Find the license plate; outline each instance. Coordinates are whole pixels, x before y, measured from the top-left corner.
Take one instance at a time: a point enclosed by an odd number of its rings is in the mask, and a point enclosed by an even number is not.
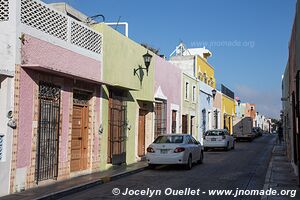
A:
[[[211,141],[216,141],[216,138],[211,138]]]
[[[161,149],[161,154],[167,154],[168,153],[168,149]]]

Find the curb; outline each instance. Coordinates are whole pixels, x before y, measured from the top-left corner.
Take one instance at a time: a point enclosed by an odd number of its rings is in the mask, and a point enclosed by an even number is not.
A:
[[[265,184],[264,182],[263,190],[265,190],[265,191],[269,188],[270,182],[272,171],[273,162],[272,159],[275,148],[275,144],[274,142],[272,149],[269,163],[268,168],[265,179]],[[268,198],[268,196],[266,195],[262,196],[261,195],[261,200],[267,200]]]
[[[89,182],[79,185],[69,188],[56,192],[54,192],[44,196],[33,199],[36,200],[47,200],[58,199],[71,194],[78,192],[83,191],[90,188],[109,182],[134,174],[138,173],[148,168],[148,166],[144,166],[146,167],[143,167],[129,171],[117,174],[111,176],[103,177],[98,180]]]

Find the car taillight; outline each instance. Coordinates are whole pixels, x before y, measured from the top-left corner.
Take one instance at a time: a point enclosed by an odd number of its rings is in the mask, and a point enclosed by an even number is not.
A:
[[[152,147],[148,147],[147,150],[148,153],[155,153],[154,149]]]
[[[226,136],[224,135],[223,134],[222,139],[226,139]]]
[[[182,147],[177,147],[174,151],[174,153],[179,153],[184,151],[186,149]]]

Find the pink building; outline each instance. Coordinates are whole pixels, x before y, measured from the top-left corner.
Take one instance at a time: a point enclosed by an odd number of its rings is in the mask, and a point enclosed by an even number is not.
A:
[[[72,18],[37,0],[23,0],[19,1],[9,1],[7,23],[0,21],[0,39],[7,42],[6,46],[11,49],[1,56],[1,66],[8,66],[7,71],[11,71],[13,82],[7,90],[13,91],[12,119],[17,126],[11,126],[13,130],[13,137],[10,144],[12,157],[7,161],[11,163],[6,171],[0,170],[0,178],[6,176],[8,180],[1,184],[0,196],[13,192],[35,187],[44,182],[49,183],[99,170],[99,139],[100,113],[100,90],[102,82],[102,35],[96,32],[84,24]]]
[[[178,133],[180,128],[181,109],[181,75],[182,77],[181,71],[178,67],[172,64],[158,56],[156,56],[155,59],[155,120],[155,137],[161,134],[168,133]]]

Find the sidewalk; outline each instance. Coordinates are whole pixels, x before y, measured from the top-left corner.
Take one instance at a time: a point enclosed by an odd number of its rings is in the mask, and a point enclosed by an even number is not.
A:
[[[296,195],[297,196],[293,198],[289,196],[262,196],[261,200],[275,200],[296,199],[300,199],[300,188],[298,187],[297,178],[294,173],[294,171],[291,165],[286,156],[286,147],[284,143],[280,145],[279,144],[275,144],[272,152],[272,155],[266,176],[264,187],[264,190],[271,188],[278,191],[285,190],[297,190]]]
[[[91,187],[105,183],[110,181],[115,180],[121,177],[132,174],[137,173],[143,170],[147,167],[147,163],[145,161],[141,161],[130,165],[119,166],[115,166],[108,170],[103,172],[96,172],[92,174],[80,176],[66,180],[60,181],[50,185],[44,186],[39,187],[26,190],[23,192],[17,193],[2,197],[0,197],[0,200],[13,200],[20,199],[24,200],[43,199],[57,199],[66,195],[81,191]]]

